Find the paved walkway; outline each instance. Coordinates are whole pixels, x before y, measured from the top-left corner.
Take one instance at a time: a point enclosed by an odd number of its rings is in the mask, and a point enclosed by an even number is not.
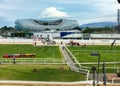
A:
[[[70,70],[84,74],[86,74],[86,80],[88,80],[89,76],[89,71],[85,69],[81,68],[77,65],[75,63],[68,52],[65,48],[64,46],[60,46],[62,52],[66,61],[68,66],[69,66]],[[79,62],[78,61],[78,63],[79,63]]]
[[[62,52],[67,63],[69,63],[70,66],[77,68],[77,67],[74,62],[71,58],[66,50],[65,48],[64,50],[64,46],[60,46]]]

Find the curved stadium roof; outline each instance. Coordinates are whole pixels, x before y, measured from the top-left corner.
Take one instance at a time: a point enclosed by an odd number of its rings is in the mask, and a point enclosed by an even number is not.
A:
[[[15,21],[15,28],[18,29],[23,29],[38,30],[43,30],[47,29],[54,30],[58,29],[63,30],[73,29],[75,27],[79,26],[76,20],[64,19],[50,20],[44,20],[30,19],[19,19]]]

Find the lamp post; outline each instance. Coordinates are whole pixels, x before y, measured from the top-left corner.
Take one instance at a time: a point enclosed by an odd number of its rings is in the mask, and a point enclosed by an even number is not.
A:
[[[99,83],[99,71],[100,59],[100,54],[97,52],[93,52],[89,55],[94,56],[98,56],[98,66],[97,79],[97,83]]]
[[[93,66],[92,68],[93,74],[93,86],[95,86],[95,75],[96,67]]]
[[[106,86],[106,80],[107,82],[106,77],[106,67],[105,69],[106,65],[105,63],[102,64],[103,70],[103,82],[104,86]]]

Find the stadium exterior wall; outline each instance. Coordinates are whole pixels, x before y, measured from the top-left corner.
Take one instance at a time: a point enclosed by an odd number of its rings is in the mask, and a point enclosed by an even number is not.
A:
[[[72,29],[79,26],[78,22],[77,21],[77,20],[64,19],[52,20],[44,20],[30,19],[19,19],[15,21],[15,28],[18,29],[24,29],[35,30],[42,31],[47,29],[54,30],[58,30],[56,29],[61,30],[65,30]]]

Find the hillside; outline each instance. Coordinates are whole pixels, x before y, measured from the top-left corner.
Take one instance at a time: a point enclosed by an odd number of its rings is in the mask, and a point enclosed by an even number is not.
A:
[[[116,22],[95,22],[97,23],[93,23],[83,24],[79,26],[83,28],[84,28],[88,27],[93,28],[106,27],[111,27],[116,25]]]

